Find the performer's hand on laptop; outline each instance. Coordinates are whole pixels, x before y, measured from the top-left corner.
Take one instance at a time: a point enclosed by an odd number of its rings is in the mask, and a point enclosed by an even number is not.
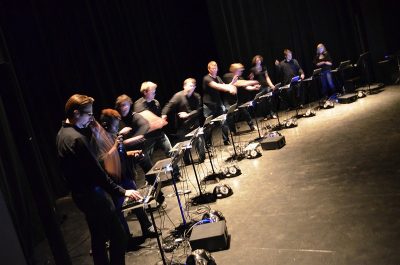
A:
[[[126,190],[125,193],[125,197],[129,197],[131,199],[140,200],[138,199],[143,199],[143,198],[138,191],[134,190]]]

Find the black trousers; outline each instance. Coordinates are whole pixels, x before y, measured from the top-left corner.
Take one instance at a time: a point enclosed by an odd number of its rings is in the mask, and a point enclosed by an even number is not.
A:
[[[100,187],[96,187],[85,194],[72,194],[73,199],[78,207],[85,215],[91,237],[91,243],[94,265],[125,265],[125,253],[128,239],[113,202],[111,196]],[[110,241],[109,257],[106,248],[106,241]]]

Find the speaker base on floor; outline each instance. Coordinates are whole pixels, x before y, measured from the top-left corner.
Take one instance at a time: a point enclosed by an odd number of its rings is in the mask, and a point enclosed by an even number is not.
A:
[[[358,97],[356,93],[348,93],[350,94],[346,94],[342,96],[338,97],[338,103],[345,104],[347,104],[357,101]]]
[[[263,150],[273,150],[282,148],[286,143],[285,138],[283,135],[276,135],[278,136],[270,137],[266,137],[261,140],[260,143]]]
[[[208,251],[215,251],[224,250],[229,248],[229,237],[225,220],[221,220],[221,221],[209,223],[198,225],[194,227],[190,237],[190,243],[192,250],[200,249],[204,249]]]

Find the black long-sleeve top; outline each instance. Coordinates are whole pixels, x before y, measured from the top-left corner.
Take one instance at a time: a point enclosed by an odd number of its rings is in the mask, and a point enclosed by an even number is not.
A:
[[[223,84],[223,83],[222,79],[218,76],[215,77],[217,78],[214,78],[208,74],[207,75],[203,77],[203,81],[202,85],[203,91],[203,104],[205,105],[213,111],[218,112],[218,111],[222,111],[222,102],[220,92],[216,89],[211,87],[209,84],[213,81],[217,83]]]
[[[294,76],[304,74],[304,72],[301,68],[297,60],[296,59],[292,59],[289,61],[285,60],[281,61],[277,67],[280,74],[283,85],[289,84]]]
[[[185,128],[190,129],[195,126],[199,126],[199,118],[202,114],[202,106],[201,97],[198,93],[194,92],[190,97],[184,94],[184,91],[179,91],[172,97],[162,110],[162,115],[167,115],[173,112],[186,112],[189,114],[189,118],[183,119],[177,117],[176,122],[177,120],[177,128],[182,126]]]
[[[326,51],[325,50],[320,59],[320,54],[317,54],[313,62],[314,62],[316,68],[321,68],[323,72],[324,71],[331,70],[331,65],[323,64],[319,66],[317,66],[317,63],[324,61],[327,61],[332,63],[332,60],[328,52]]]
[[[125,194],[125,190],[113,181],[102,168],[95,155],[93,149],[93,143],[91,143],[91,132],[89,128],[84,129],[80,129],[68,123],[63,122],[62,126],[59,131],[56,138],[56,144],[63,174],[67,181],[73,195],[84,196],[91,192],[96,187],[100,187],[110,194],[117,196],[122,196]]]
[[[161,117],[161,107],[159,101],[155,99],[149,102],[147,102],[145,98],[142,97],[134,102],[133,109],[134,113],[133,117],[133,122],[139,125],[140,126],[144,126],[144,128],[138,128],[139,131],[147,133],[146,135],[145,135],[147,139],[160,137],[163,133],[162,129],[155,130],[149,133],[148,134],[147,132],[149,128],[149,124],[146,122],[142,122],[142,118],[138,118],[138,114],[134,114],[139,113],[145,110],[151,111],[154,114],[160,117]]]
[[[268,86],[266,78],[266,74],[268,74],[267,68],[264,66],[262,66],[262,70],[260,71],[257,70],[256,66],[255,66],[251,68],[250,71],[254,76],[254,80],[257,80],[262,87],[268,87]]]

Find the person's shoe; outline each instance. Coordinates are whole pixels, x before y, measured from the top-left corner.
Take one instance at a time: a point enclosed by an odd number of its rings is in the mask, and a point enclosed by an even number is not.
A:
[[[128,240],[127,247],[126,251],[129,252],[129,251],[133,251],[141,249],[141,246],[139,246],[145,242],[145,237],[141,236],[139,237],[130,237]]]
[[[200,164],[204,162],[205,160],[205,156],[203,157],[199,157],[198,163]]]
[[[272,114],[271,118],[272,116],[272,119],[277,119],[277,115],[276,114]]]
[[[184,165],[187,166],[191,165],[191,161],[187,160],[189,161],[185,161],[184,159]]]
[[[229,140],[225,140],[224,143],[225,146],[230,145],[231,145],[230,141]]]
[[[258,130],[257,126],[253,125],[251,126],[250,127],[251,131],[253,131]]]
[[[184,181],[184,179],[180,174],[175,176],[174,175],[175,182],[179,182]]]
[[[147,228],[147,229],[143,231],[143,237],[146,238],[156,238],[159,234],[159,233],[155,231],[153,225],[151,225],[151,226]]]

